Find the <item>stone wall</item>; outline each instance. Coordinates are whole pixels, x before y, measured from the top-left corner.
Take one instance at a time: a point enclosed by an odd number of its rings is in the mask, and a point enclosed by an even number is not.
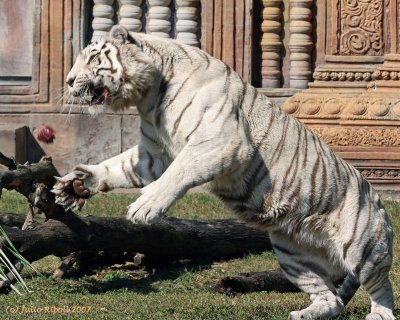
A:
[[[35,158],[44,153],[52,155],[60,172],[65,174],[76,162],[95,163],[120,152],[137,142],[139,121],[134,107],[123,114],[111,114],[95,118],[65,106],[65,100],[60,99],[60,91],[64,85],[64,79],[78,52],[88,41],[105,35],[115,23],[120,23],[131,31],[152,33],[162,37],[175,38],[190,45],[198,46],[233,67],[244,80],[252,83],[284,109],[308,125],[344,158],[354,164],[379,189],[398,190],[400,179],[400,104],[399,100],[400,58],[398,23],[399,1],[377,0],[119,0],[18,0],[2,9],[17,17],[25,1],[34,1],[36,5],[26,6],[32,10],[33,24],[32,45],[29,50],[15,46],[16,54],[20,50],[30,57],[33,67],[31,72],[25,75],[0,74],[0,123],[13,126],[6,128],[0,125],[0,150],[9,150],[8,139],[14,139],[11,149],[19,150],[19,157]],[[41,124],[51,125],[57,131],[54,144],[45,144],[34,139]],[[26,36],[23,28],[29,28],[29,21],[14,30]],[[6,61],[0,53],[0,70]],[[26,130],[26,134],[21,136],[21,130]],[[132,132],[125,138],[125,132]]]

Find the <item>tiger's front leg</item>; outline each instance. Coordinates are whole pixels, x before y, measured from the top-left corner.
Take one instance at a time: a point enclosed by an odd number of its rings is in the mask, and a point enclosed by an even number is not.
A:
[[[81,209],[89,197],[99,192],[105,192],[117,188],[141,188],[159,177],[165,169],[163,164],[160,159],[153,157],[143,146],[139,145],[119,155],[104,161],[96,165],[79,165],[75,167],[71,173],[59,178],[52,191],[56,196],[56,202],[68,209]]]
[[[212,180],[219,175],[239,163],[236,154],[232,154],[232,149],[227,147],[225,141],[216,141],[212,139],[198,144],[187,144],[160,178],[142,189],[142,195],[133,203],[129,206],[127,218],[135,223],[152,223],[160,219],[167,211],[173,203],[184,195],[190,188],[203,184]]]

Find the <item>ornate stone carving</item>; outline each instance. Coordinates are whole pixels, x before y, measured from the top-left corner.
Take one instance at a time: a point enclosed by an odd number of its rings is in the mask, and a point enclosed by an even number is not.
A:
[[[300,118],[338,119],[349,120],[400,120],[400,99],[390,97],[386,98],[370,95],[351,97],[338,94],[331,94],[301,93],[288,99],[282,107],[288,113]]]
[[[149,20],[147,28],[149,33],[161,37],[166,38],[170,38],[171,24],[171,11],[170,7],[171,0],[148,0],[149,7],[148,16]]]
[[[142,28],[142,23],[141,19],[142,15],[142,10],[141,8],[142,0],[120,0],[121,6],[119,12],[121,18],[120,19],[119,23],[125,27],[130,31],[136,32],[140,32]]]
[[[356,167],[360,172],[364,178],[370,179],[389,180],[396,180],[400,179],[400,170],[395,168],[374,168]]]
[[[186,44],[194,46],[199,46],[198,31],[198,14],[199,0],[176,0],[176,39]]]
[[[261,72],[262,76],[262,87],[269,88],[276,88],[280,87],[281,75],[281,56],[280,52],[283,44],[281,38],[282,25],[281,23],[282,15],[281,8],[283,0],[263,0],[264,9],[263,10],[263,15],[262,30],[263,34],[261,42],[262,54],[262,68]]]
[[[345,106],[345,101],[339,97],[331,96],[305,95],[296,95],[291,98],[287,100],[283,107],[286,112],[300,118],[322,118],[337,119],[341,117],[341,112]]]
[[[384,45],[383,28],[383,16],[384,0],[341,0],[340,15],[340,46],[339,55],[368,55],[375,56],[384,54],[383,49]]]
[[[93,15],[93,19],[92,23],[93,33],[92,40],[96,40],[101,37],[107,36],[109,31],[114,24],[113,18],[114,16],[114,11],[113,6],[114,0],[94,0]]]
[[[311,127],[311,130],[315,133],[327,143],[332,146],[349,146],[358,147],[362,146],[375,147],[400,147],[400,129],[396,128],[381,128],[377,129],[360,127],[344,128],[346,127]]]
[[[378,70],[374,72],[373,75],[374,80],[390,80],[394,81],[399,80],[400,76],[400,71],[394,71],[382,70]]]
[[[317,81],[311,84],[308,90],[298,93],[286,100],[282,108],[287,112],[303,119],[325,119],[356,120],[400,121],[400,54],[389,54],[384,57],[384,63],[377,66],[375,71],[371,70],[363,72],[347,72],[327,71],[322,70],[314,73],[314,77]],[[333,85],[332,81],[336,81],[336,85]],[[343,83],[345,81],[350,83]]]
[[[368,72],[349,72],[327,71],[316,71],[313,75],[314,80],[323,81],[363,81],[368,82],[375,79],[375,71],[374,73]]]
[[[313,0],[290,0],[290,24],[289,28],[290,32],[289,44],[288,44],[290,51],[290,88],[296,88],[303,89],[308,87],[308,83],[312,75],[311,66],[311,54],[313,43],[311,38],[312,28],[312,21],[311,23],[312,14],[311,7]]]

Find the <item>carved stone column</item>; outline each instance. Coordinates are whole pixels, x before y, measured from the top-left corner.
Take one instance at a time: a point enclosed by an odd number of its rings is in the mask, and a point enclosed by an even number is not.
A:
[[[93,19],[92,23],[93,33],[92,40],[96,40],[101,37],[107,36],[111,28],[114,24],[113,18],[114,16],[114,11],[113,6],[114,0],[94,0],[93,15]]]
[[[141,5],[143,0],[120,0],[121,5],[120,10],[120,16],[121,18],[119,23],[125,27],[130,31],[136,32],[140,32],[142,28],[142,23],[141,19],[142,15]]]
[[[263,15],[262,30],[263,34],[261,42],[262,54],[262,68],[261,72],[262,76],[262,87],[267,88],[276,88],[280,87],[281,77],[281,57],[280,53],[282,45],[281,37],[282,23],[281,25],[282,11],[281,13],[282,0],[263,0],[264,9],[263,10]]]
[[[171,0],[148,0],[149,8],[148,16],[149,20],[148,25],[148,33],[161,37],[166,38],[170,38],[171,24],[171,12],[170,7]]]
[[[197,36],[198,26],[198,12],[199,0],[176,0],[176,39],[186,44],[195,46],[199,46],[199,40]]]
[[[289,44],[290,54],[290,87],[293,88],[303,89],[308,87],[308,83],[311,78],[312,71],[311,70],[311,54],[313,43],[311,38],[312,28],[312,21],[311,23],[312,14],[311,7],[313,0],[290,0],[290,24],[289,28],[290,32]]]

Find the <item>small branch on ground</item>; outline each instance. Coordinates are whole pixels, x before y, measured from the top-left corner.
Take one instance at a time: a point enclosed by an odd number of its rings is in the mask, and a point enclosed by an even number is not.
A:
[[[300,290],[290,282],[287,279],[280,270],[272,270],[274,271],[256,272],[242,273],[234,277],[226,277],[219,280],[217,284],[213,286],[213,290],[217,292],[226,294],[230,296],[233,296],[237,294],[264,291],[275,291],[283,293],[286,292],[300,292]]]
[[[70,270],[77,260],[79,256],[79,253],[73,252],[68,255],[62,258],[62,262],[60,266],[54,271],[53,275],[55,279],[61,279],[65,277],[66,273]]]

